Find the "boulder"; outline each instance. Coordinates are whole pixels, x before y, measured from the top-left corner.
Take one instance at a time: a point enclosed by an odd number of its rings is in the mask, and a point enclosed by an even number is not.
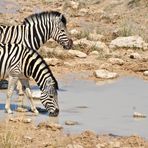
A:
[[[116,64],[119,65],[123,65],[124,63],[125,62],[121,59],[117,58],[110,58],[109,57],[108,62],[114,65]]]
[[[102,50],[105,54],[107,54],[109,53],[109,49],[106,44],[100,41],[92,41],[85,39],[87,38],[82,38],[82,39],[74,41],[74,45],[83,45],[87,47],[85,48],[95,48],[95,50],[100,50],[98,51]]]
[[[70,50],[68,51],[71,55],[81,58],[86,58],[87,56],[88,55],[78,50]]]
[[[106,79],[110,79],[117,78],[119,75],[118,74],[114,72],[110,72],[104,69],[99,69],[101,70],[96,70],[94,73],[97,78]]]
[[[141,38],[143,37],[137,36],[130,36],[128,37],[119,37],[111,41],[110,45],[108,46],[111,48],[140,48],[145,50],[148,49],[148,43],[144,42],[145,41]]]
[[[148,71],[144,71],[143,75],[146,76],[148,76]]]
[[[54,66],[62,64],[61,63],[61,61],[59,59],[55,58],[44,58],[44,59],[47,64],[47,65]]]
[[[90,51],[89,55],[99,55],[99,52],[95,50],[91,52]]]
[[[132,59],[142,59],[141,55],[139,53],[135,52],[133,53],[132,53],[128,56]]]

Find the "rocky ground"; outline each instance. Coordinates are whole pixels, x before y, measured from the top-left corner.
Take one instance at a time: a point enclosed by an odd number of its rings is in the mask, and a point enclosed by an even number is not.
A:
[[[21,23],[25,17],[33,13],[44,11],[57,10],[64,13],[68,21],[68,30],[74,42],[74,48],[68,51],[64,51],[58,44],[51,40],[40,48],[39,52],[45,59],[45,60],[50,66],[55,76],[60,78],[63,74],[70,73],[78,73],[83,72],[88,74],[85,77],[81,75],[81,78],[88,79],[88,78],[96,81],[100,81],[108,79],[115,79],[121,76],[128,75],[137,76],[143,79],[148,80],[148,28],[147,30],[148,22],[148,0],[96,0],[86,1],[82,0],[78,1],[62,0],[44,0],[40,1],[36,0],[31,1],[27,0],[23,1],[19,0],[12,1],[6,0],[7,5],[5,5],[1,2],[1,7],[4,5],[2,13],[0,10],[0,23],[12,25]],[[45,123],[39,126],[36,126],[31,123],[26,124],[19,120],[20,121],[6,121],[6,124],[0,124],[1,148],[8,144],[8,147],[50,147],[85,148],[98,148],[105,147],[103,148],[118,147],[137,147],[144,148],[148,147],[148,142],[141,138],[135,135],[128,137],[121,137],[113,135],[99,135],[91,131],[86,131],[77,135],[67,135],[63,133],[62,128],[57,125],[46,125]]]

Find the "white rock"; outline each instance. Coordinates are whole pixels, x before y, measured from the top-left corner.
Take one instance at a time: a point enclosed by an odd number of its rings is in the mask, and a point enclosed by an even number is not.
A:
[[[102,69],[98,70],[96,70],[95,73],[94,73],[97,78],[107,79],[111,79],[116,78],[119,76],[118,74],[114,72],[110,72],[106,70]]]
[[[56,58],[44,58],[44,59],[47,64],[48,65],[50,65],[54,66],[60,64],[61,64],[60,60]]]
[[[141,55],[139,53],[135,52],[136,53],[132,53],[128,56],[132,59],[142,59]]]
[[[144,71],[143,75],[146,76],[148,76],[148,71]]]
[[[100,34],[94,33],[90,33],[88,37],[90,40],[96,41],[100,41],[104,39],[104,36]]]
[[[97,51],[92,51],[92,53],[91,51],[89,55],[99,55],[99,52]]]
[[[86,54],[78,50],[69,50],[68,52],[72,55],[73,55],[80,58],[86,58],[88,56]]]
[[[80,4],[79,2],[71,1],[69,1],[69,3],[70,7],[74,9],[78,9]]]
[[[133,117],[136,118],[146,118],[146,115],[142,114],[143,113],[134,112]]]
[[[73,35],[78,35],[82,32],[76,29],[72,29],[71,31],[70,29],[70,34]]]
[[[115,64],[119,65],[123,65],[124,63],[125,62],[121,59],[117,58],[109,58],[108,61],[109,62],[114,65]]]
[[[111,42],[109,46],[111,48],[137,48],[146,49],[144,50],[148,49],[148,44],[144,42],[145,41],[141,38],[143,37],[137,36],[131,36],[127,37],[119,37],[111,41]]]
[[[88,14],[89,10],[85,8],[82,8],[80,9],[78,14],[81,16],[86,16],[84,15]]]
[[[87,47],[88,48],[95,48],[97,50],[101,50],[105,53],[108,54],[109,53],[109,49],[106,44],[100,41],[92,41],[85,39],[87,38],[82,38],[82,39],[74,41],[74,45],[83,45]]]
[[[78,125],[78,122],[76,121],[67,120],[66,122],[65,120],[65,125]]]
[[[84,147],[78,144],[69,144],[65,147],[68,148],[82,148]]]

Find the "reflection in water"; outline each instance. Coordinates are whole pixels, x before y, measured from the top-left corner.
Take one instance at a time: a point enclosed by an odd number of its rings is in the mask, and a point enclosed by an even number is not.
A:
[[[118,80],[113,83],[101,85],[96,85],[93,81],[77,80],[71,80],[65,83],[63,81],[59,81],[59,85],[62,91],[59,91],[59,97],[60,113],[59,117],[55,118],[49,117],[47,112],[43,112],[38,116],[32,116],[31,112],[26,113],[26,116],[31,116],[36,124],[46,121],[51,123],[55,122],[63,125],[66,132],[74,133],[83,131],[88,129],[93,130],[99,133],[111,133],[119,135],[126,135],[137,134],[144,137],[148,138],[148,128],[147,124],[148,122],[148,118],[143,119],[138,121],[133,118],[133,114],[135,111],[140,112],[146,114],[148,113],[148,92],[147,94],[148,86],[148,82],[135,78],[131,77],[127,77]],[[80,125],[70,126],[66,126],[65,123],[66,120],[77,121]],[[40,101],[36,101],[37,107],[44,108]],[[0,109],[0,116],[4,116],[4,111]],[[4,93],[0,92],[0,98],[4,97]],[[2,98],[1,103],[3,107],[4,101]],[[12,103],[15,104],[14,99],[12,99]],[[37,89],[36,86],[32,88]],[[12,97],[15,98],[16,94]],[[26,105],[28,102],[26,99]]]

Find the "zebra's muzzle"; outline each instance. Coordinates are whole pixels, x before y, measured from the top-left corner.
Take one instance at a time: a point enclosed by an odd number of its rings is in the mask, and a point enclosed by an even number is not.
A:
[[[67,43],[68,44],[63,45],[63,48],[66,49],[71,49],[73,45],[73,40],[71,39],[69,39]]]
[[[59,109],[55,109],[55,111],[53,112],[49,112],[49,116],[54,117],[58,116],[59,112]]]

